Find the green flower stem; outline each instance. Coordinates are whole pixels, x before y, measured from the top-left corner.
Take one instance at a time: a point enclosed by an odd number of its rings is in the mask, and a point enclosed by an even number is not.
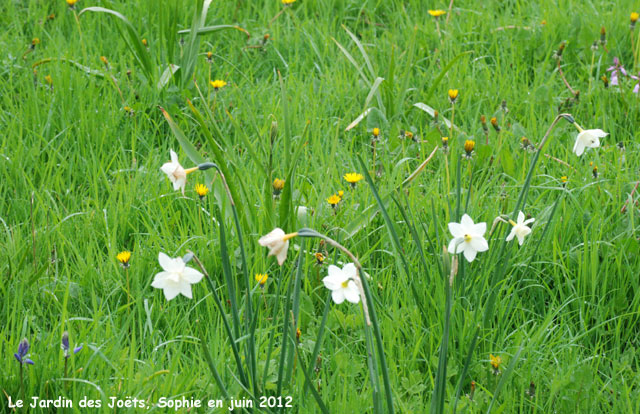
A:
[[[372,328],[375,338],[377,351],[382,373],[385,390],[387,409],[390,414],[394,413],[393,399],[388,372],[388,366],[386,361],[380,328],[375,310],[373,298],[366,277],[359,276],[364,273],[362,266],[356,256],[338,242],[330,238],[311,229],[305,228],[298,230],[298,237],[314,237],[322,239],[327,243],[340,250],[348,256],[357,268],[356,277],[357,277],[356,284],[363,295],[362,297],[363,311],[365,318],[365,331]],[[372,383],[374,391],[374,398],[377,399],[375,393],[378,374],[375,363],[371,366],[376,370],[372,374]],[[373,359],[373,354],[369,356]],[[374,407],[376,403],[374,400]]]

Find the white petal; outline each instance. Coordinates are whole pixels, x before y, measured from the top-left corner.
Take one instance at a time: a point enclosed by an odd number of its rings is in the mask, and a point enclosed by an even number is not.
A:
[[[489,247],[487,242],[485,238],[483,237],[473,237],[470,243],[472,248],[477,251],[482,252],[487,251]]]
[[[347,301],[348,301],[352,303],[358,303],[360,300],[359,292],[357,287],[354,281],[349,281],[348,286],[347,288],[343,289],[343,293]]]
[[[342,269],[342,273],[345,278],[354,279],[357,277],[357,269],[354,263],[347,263]]]
[[[456,245],[458,242],[459,238],[456,237],[451,240],[448,246],[448,252],[451,254],[456,254]]]
[[[323,283],[327,289],[329,289],[333,291],[340,289],[341,285],[341,282],[336,281],[336,279],[331,276],[327,276],[322,279]]]
[[[195,269],[189,267],[185,267],[182,273],[182,276],[183,280],[191,284],[194,284],[200,282],[204,275],[202,273]]]
[[[167,301],[169,301],[176,297],[180,293],[180,289],[178,284],[172,283],[167,285],[163,287],[163,292]]]
[[[511,241],[515,237],[516,231],[515,227],[513,228],[512,228],[510,233],[507,237],[506,240],[507,242]]]
[[[534,222],[535,220],[535,218],[530,218],[523,222],[524,225],[527,225]]]
[[[517,221],[518,224],[520,224],[524,222],[525,216],[523,212],[521,211],[519,211]]]
[[[456,254],[456,243],[458,243],[458,239],[459,238],[455,237],[449,242],[449,246],[447,249],[448,252],[452,254]]]
[[[179,160],[177,154],[172,150],[170,150],[171,160],[174,163],[179,165]]]
[[[273,244],[273,243],[282,242],[283,236],[284,238],[285,233],[282,229],[278,228],[276,228],[266,235],[261,237],[258,241],[261,246],[269,246]]]
[[[180,288],[180,293],[186,297],[190,299],[192,299],[192,292],[191,285],[188,283],[186,282],[179,284]]]
[[[159,252],[158,259],[160,266],[167,272],[173,272],[177,270],[174,264],[174,260],[162,252]]]
[[[345,279],[342,273],[342,269],[334,265],[329,265],[328,268],[328,276],[332,278],[332,280],[335,280],[340,282],[340,283],[345,280]]]
[[[289,245],[289,241],[286,241],[279,250],[275,254],[277,258],[278,264],[281,265],[283,264],[287,256],[288,247]]]
[[[475,258],[477,254],[476,250],[475,250],[469,246],[470,247],[466,247],[464,251],[464,255],[468,262],[472,262]]]
[[[522,246],[522,243],[523,245],[525,235],[522,233],[517,233],[517,237],[519,245]]]
[[[448,222],[448,227],[451,234],[455,237],[463,237],[464,235],[464,230],[461,224],[460,223],[450,222],[449,224]]]
[[[171,273],[165,272],[161,272],[156,274],[152,283],[151,286],[155,288],[160,288],[160,289],[164,288],[167,279],[170,274]]]
[[[164,164],[160,167],[161,171],[165,173],[169,178],[172,182],[176,179],[173,175],[173,174],[177,167],[177,165],[173,163],[169,162]]]
[[[573,151],[577,156],[581,156],[584,152],[585,147],[579,136],[578,137],[575,142],[574,146]]]
[[[343,289],[332,290],[332,297],[333,301],[337,304],[341,304],[345,299],[344,292],[343,294]]]
[[[465,213],[462,217],[461,221],[460,225],[461,224],[463,228],[463,232],[465,232],[467,231],[474,226],[474,222],[473,221],[468,214]]]
[[[483,236],[486,231],[486,223],[484,222],[480,222],[482,223],[475,224],[473,227],[473,234],[477,236]]]

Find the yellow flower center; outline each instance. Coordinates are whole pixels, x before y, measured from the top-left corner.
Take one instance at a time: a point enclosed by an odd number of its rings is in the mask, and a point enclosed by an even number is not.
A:
[[[464,241],[468,243],[471,242],[472,238],[469,234],[465,234],[464,237]]]
[[[347,288],[348,286],[349,280],[345,280],[347,281],[342,282],[341,286],[343,287],[341,288]]]

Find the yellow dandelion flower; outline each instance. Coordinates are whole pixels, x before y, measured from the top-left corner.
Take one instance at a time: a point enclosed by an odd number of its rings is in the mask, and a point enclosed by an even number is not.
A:
[[[495,356],[491,354],[490,355],[490,363],[494,370],[499,370],[502,360],[500,356]]]
[[[492,117],[490,121],[492,125],[496,131],[496,132],[500,132],[501,129],[500,128],[498,121],[496,117]]]
[[[210,81],[210,85],[216,90],[217,90],[227,85],[227,82],[223,80],[213,80],[215,81]]]
[[[344,195],[344,191],[343,190],[339,190],[337,194],[341,199],[342,199]]]
[[[121,264],[124,268],[128,268],[129,267],[129,263],[131,256],[131,252],[127,251],[122,251],[116,255],[116,258]]]
[[[209,62],[211,62],[212,61],[213,53],[210,51],[206,53],[206,57]]]
[[[277,178],[275,178],[272,184],[273,190],[273,196],[275,197],[279,196],[284,187],[285,183],[285,180]]]
[[[46,80],[47,84],[52,85],[52,77],[50,75],[46,75],[45,78],[45,82]]]
[[[300,341],[301,331],[298,327],[296,331],[296,337],[298,343]]]
[[[356,173],[346,173],[343,178],[353,187],[355,187],[356,183],[363,179],[364,178],[362,174]]]
[[[297,0],[281,0],[282,4],[286,5],[290,5],[294,3]]]
[[[341,198],[336,194],[334,194],[328,198],[327,201],[334,209],[341,200]]]
[[[40,44],[40,39],[36,37],[37,38],[33,38],[31,43],[32,47],[34,47],[39,44]]]
[[[560,179],[563,186],[567,186],[566,185],[568,181],[568,177],[566,176],[562,176],[561,179]]]
[[[268,275],[266,274],[256,274],[255,277],[256,282],[258,282],[262,288],[263,287],[264,287],[268,279]]]
[[[72,7],[76,4],[78,0],[66,0],[67,5],[71,7]]]
[[[141,41],[144,46],[146,47],[148,46],[148,42],[146,38],[143,38]]]
[[[471,140],[466,140],[464,145],[465,155],[468,158],[470,158],[472,154],[475,147],[475,141]]]
[[[631,22],[635,24],[638,20],[640,18],[640,14],[636,12],[632,12],[630,16],[630,18]]]
[[[203,184],[198,183],[197,185],[196,183],[195,189],[196,193],[197,193],[201,200],[208,194],[209,190],[207,186]]]
[[[459,91],[456,89],[449,89],[448,94],[449,98],[452,103],[455,102],[458,97]]]
[[[446,14],[446,11],[437,9],[439,10],[428,10],[428,14],[436,18],[440,17]]]

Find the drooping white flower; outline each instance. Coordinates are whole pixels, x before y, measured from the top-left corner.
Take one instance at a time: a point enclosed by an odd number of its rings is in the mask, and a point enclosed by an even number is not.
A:
[[[281,228],[276,228],[266,235],[261,237],[258,241],[261,246],[269,247],[269,255],[275,255],[279,265],[282,265],[286,258],[289,245],[289,238],[296,236],[298,233],[286,234]]]
[[[454,238],[449,242],[448,251],[452,254],[463,253],[468,262],[472,262],[476,258],[477,252],[483,252],[489,249],[486,239],[483,236],[486,231],[486,223],[482,223],[474,224],[473,220],[467,214],[463,214],[460,224],[454,222],[448,223],[448,227]]]
[[[521,210],[518,214],[517,223],[512,220],[508,220],[513,227],[510,233],[506,239],[507,242],[513,240],[514,237],[517,237],[520,246],[523,244],[525,236],[529,235],[531,233],[531,229],[527,225],[534,222],[536,219],[532,218],[525,220],[525,215]]]
[[[581,156],[584,152],[586,148],[595,148],[600,146],[600,142],[599,138],[603,138],[609,134],[600,129],[596,129],[584,130],[575,124],[579,131],[580,131],[576,138],[575,145],[574,143],[573,151],[577,156]]]
[[[160,169],[165,173],[173,184],[174,191],[175,190],[181,189],[184,196],[184,192],[187,178],[187,174],[186,170],[182,167],[178,160],[177,154],[172,150],[170,150],[171,157],[171,161],[164,164],[162,166]]]
[[[191,284],[197,283],[203,278],[203,274],[195,269],[186,266],[181,257],[171,258],[164,253],[160,252],[158,257],[159,263],[163,271],[156,274],[151,286],[155,288],[163,289],[165,297],[168,301],[181,294],[191,299],[192,295]]]
[[[328,270],[328,275],[323,280],[324,285],[332,291],[332,299],[337,304],[341,304],[345,299],[352,303],[358,303],[360,300],[359,290],[355,282],[357,275],[357,269],[353,263],[348,263],[341,269],[338,267],[333,265],[329,265]]]

